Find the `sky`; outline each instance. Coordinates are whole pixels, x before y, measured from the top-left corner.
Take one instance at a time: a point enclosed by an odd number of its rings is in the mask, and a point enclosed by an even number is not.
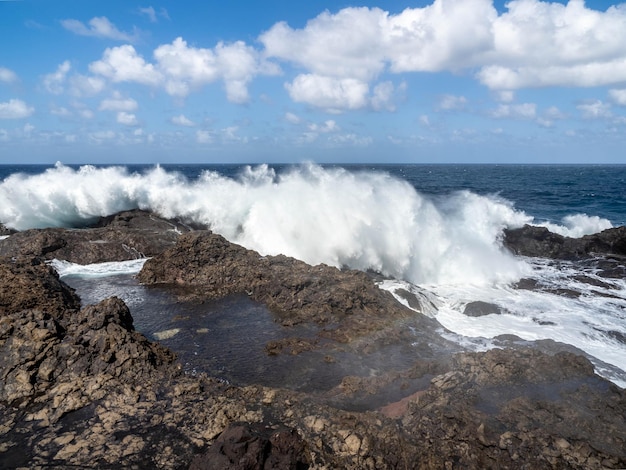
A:
[[[29,163],[273,163],[311,161],[323,163],[626,163],[626,4],[575,0],[567,2],[466,0],[402,1],[244,1],[160,2],[61,0],[0,0],[0,164]]]

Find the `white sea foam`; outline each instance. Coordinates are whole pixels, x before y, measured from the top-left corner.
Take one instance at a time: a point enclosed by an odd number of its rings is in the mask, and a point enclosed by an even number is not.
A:
[[[555,224],[547,222],[537,223],[533,225],[543,226],[552,232],[565,236],[575,238],[590,234],[598,233],[602,231],[613,227],[612,223],[608,220],[597,216],[589,216],[586,214],[576,214],[567,216],[562,219],[562,225]]]
[[[58,164],[53,168],[35,176],[13,175],[0,184],[0,196],[5,202],[0,209],[0,218],[7,226],[19,229],[49,226],[81,226],[97,217],[132,208],[152,210],[166,217],[182,217],[188,220],[209,224],[214,231],[233,241],[265,254],[286,254],[313,264],[324,263],[361,269],[373,269],[414,283],[429,282],[486,283],[515,280],[524,272],[524,264],[507,253],[500,247],[499,238],[504,227],[518,226],[531,220],[529,216],[514,209],[508,201],[461,191],[444,198],[429,198],[420,194],[406,182],[378,172],[354,173],[341,169],[325,169],[313,165],[303,166],[281,175],[264,165],[246,169],[238,179],[227,178],[212,172],[204,172],[197,180],[189,181],[180,175],[157,167],[143,174],[131,174],[123,167],[98,168],[86,166],[76,170]]]
[[[135,274],[140,271],[147,259],[143,258],[126,261],[98,263],[83,265],[62,260],[55,259],[49,262],[56,270],[60,277],[71,276],[79,276],[83,278],[88,278],[105,277],[123,274]]]

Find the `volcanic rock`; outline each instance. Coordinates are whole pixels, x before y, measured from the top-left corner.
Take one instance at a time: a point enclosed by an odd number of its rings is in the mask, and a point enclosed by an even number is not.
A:
[[[611,255],[626,256],[626,227],[619,227],[605,230],[599,233],[576,238],[565,237],[551,232],[546,228],[526,225],[517,229],[507,229],[504,233],[504,246],[517,255],[558,259],[578,259],[585,258],[595,255]]]
[[[381,413],[372,407],[367,411],[346,410],[338,398],[334,407],[321,403],[317,395],[259,386],[236,387],[202,374],[196,376],[183,374],[171,352],[134,331],[132,317],[124,302],[114,297],[81,309],[77,297],[40,258],[0,258],[0,468],[125,468],[150,469],[211,468],[211,464],[232,468],[319,468],[374,469],[504,468],[601,469],[626,467],[626,392],[594,374],[592,365],[584,357],[569,353],[548,354],[531,347],[421,358],[417,352],[412,367],[375,376],[347,377],[332,393],[351,397],[395,387]],[[306,267],[285,257],[262,257],[203,232],[181,236],[178,244],[145,272],[146,281],[175,283],[185,288],[189,296],[198,298],[198,292],[214,284],[216,293],[240,292],[242,286],[275,308],[283,322],[320,321],[327,328],[338,328],[345,341],[370,341],[372,332],[364,324],[370,321],[384,327],[382,337],[392,330],[381,319],[387,314],[401,325],[408,311],[393,305],[393,298],[370,289],[368,276],[327,267]],[[287,290],[275,286],[284,275]],[[246,275],[243,263],[248,263],[253,274]],[[348,299],[351,288],[358,298]],[[300,278],[289,277],[292,268]],[[204,251],[215,244],[220,250]],[[323,300],[329,305],[313,307]]]
[[[224,297],[229,295],[245,293],[255,300],[263,303],[276,314],[283,325],[288,326],[305,322],[324,326],[324,336],[343,342],[374,332],[381,332],[395,321],[415,316],[414,312],[398,303],[391,294],[378,288],[368,275],[359,271],[339,269],[325,265],[311,266],[298,260],[284,256],[262,256],[258,253],[229,242],[221,236],[207,231],[197,231],[181,235],[175,246],[148,260],[137,277],[145,285],[166,285],[182,287],[178,292],[184,300],[204,300]],[[424,317],[419,320],[425,324],[436,324],[434,320]]]
[[[0,241],[0,256],[39,256],[48,259],[59,259],[81,264],[87,264],[101,262],[130,260],[154,255],[173,245],[180,234],[192,230],[193,228],[177,220],[167,220],[145,211],[133,210],[102,218],[91,228],[69,230],[58,228],[34,229],[16,233],[4,240]]]

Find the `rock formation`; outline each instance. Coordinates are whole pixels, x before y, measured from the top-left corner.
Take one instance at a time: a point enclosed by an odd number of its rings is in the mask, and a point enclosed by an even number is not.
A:
[[[159,253],[176,242],[179,234],[191,230],[191,227],[176,220],[165,220],[145,211],[135,210],[122,212],[109,217],[103,217],[92,227],[82,229],[70,230],[58,228],[34,229],[16,233],[0,243],[0,256],[35,256],[51,259],[55,258],[82,264],[129,260],[150,256]]]
[[[134,331],[131,313],[117,297],[83,308],[75,294],[39,256],[24,256],[19,246],[1,251],[9,256],[0,259],[0,468],[195,468],[361,469],[410,468],[560,468],[593,469],[626,467],[626,392],[596,375],[587,358],[569,353],[548,354],[531,347],[416,357],[411,366],[374,376],[348,376],[325,396],[252,385],[240,388],[201,374],[194,376],[183,373],[171,352]],[[384,316],[402,324],[409,314],[387,294],[376,291],[367,275],[325,267],[312,267],[285,257],[261,257],[205,231],[180,236],[177,244],[148,262],[140,278],[157,286],[175,285],[182,298],[198,300],[245,290],[271,308],[284,327],[302,322],[319,325],[319,335],[339,345],[361,344],[356,350],[367,354],[366,342],[381,346],[393,326]],[[345,405],[354,397],[394,387],[405,393],[364,411],[349,411]],[[70,241],[72,231],[57,231],[54,235]],[[370,321],[384,332],[378,338],[368,325]]]

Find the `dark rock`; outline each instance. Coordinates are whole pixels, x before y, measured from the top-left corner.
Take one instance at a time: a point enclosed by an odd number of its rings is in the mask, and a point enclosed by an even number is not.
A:
[[[24,258],[4,259],[0,258],[0,313],[0,317],[4,314],[30,309],[35,309],[44,311],[51,316],[58,319],[68,310],[75,311],[80,308],[80,300],[71,288],[59,280],[58,275],[54,269],[46,264],[39,258]]]
[[[480,301],[475,301],[467,304],[464,309],[463,313],[468,316],[477,317],[492,314],[501,314],[502,312],[501,308],[498,305],[486,302]]]
[[[173,245],[180,234],[192,229],[180,221],[163,219],[145,211],[133,210],[100,219],[93,228],[74,230],[55,228],[28,230],[16,233],[0,243],[0,256],[40,256],[46,259],[59,259],[81,264],[87,264],[101,262],[130,260],[154,255]]]
[[[302,439],[295,430],[282,427],[275,429],[266,427],[262,424],[252,425],[248,423],[235,423],[226,428],[207,452],[200,456],[196,456],[189,467],[190,470],[262,470],[266,469],[287,470],[304,470],[309,468],[309,457],[306,451],[306,445]]]
[[[245,293],[255,300],[263,303],[278,316],[283,325],[293,325],[305,322],[327,326],[325,336],[344,342],[367,333],[379,330],[399,319],[414,316],[414,312],[404,307],[395,300],[391,294],[378,288],[367,274],[358,271],[340,270],[326,265],[310,266],[303,262],[284,256],[262,256],[258,253],[229,242],[219,235],[208,232],[193,232],[182,235],[175,246],[147,261],[138,276],[139,281],[148,285],[176,285],[184,287],[183,298],[200,300],[218,298],[234,294]],[[425,317],[424,322],[434,322]]]
[[[613,255],[626,256],[626,227],[619,227],[606,230],[599,233],[578,238],[569,238],[551,232],[546,228],[526,225],[522,228],[505,230],[503,244],[514,254],[533,257],[541,257],[557,259],[580,259],[595,255]]]
[[[429,468],[504,468],[601,469],[626,467],[626,392],[594,374],[592,365],[582,356],[571,353],[548,353],[527,347],[423,358],[418,351],[410,366],[374,375],[348,376],[331,393],[339,406],[361,396],[389,391],[389,400],[382,411],[351,411],[322,404],[319,395],[256,386],[236,387],[203,375],[191,376],[180,373],[172,353],[133,330],[131,313],[120,299],[112,298],[80,310],[78,299],[40,259],[0,259],[0,468],[190,468],[337,468],[356,469]],[[199,291],[213,285],[216,292],[236,292],[247,283],[278,310],[284,323],[321,321],[331,332],[338,329],[343,339],[366,344],[375,339],[391,346],[398,338],[384,339],[389,332],[405,329],[405,309],[395,306],[386,294],[376,294],[359,274],[326,267],[305,267],[285,257],[262,257],[207,234],[183,235],[178,245],[143,273],[153,282],[169,282],[188,287],[187,296],[199,297]],[[280,345],[286,349],[300,347],[299,338]],[[366,323],[371,322],[382,328],[378,337]],[[350,288],[358,295],[349,300]],[[276,285],[284,278],[286,288]]]

